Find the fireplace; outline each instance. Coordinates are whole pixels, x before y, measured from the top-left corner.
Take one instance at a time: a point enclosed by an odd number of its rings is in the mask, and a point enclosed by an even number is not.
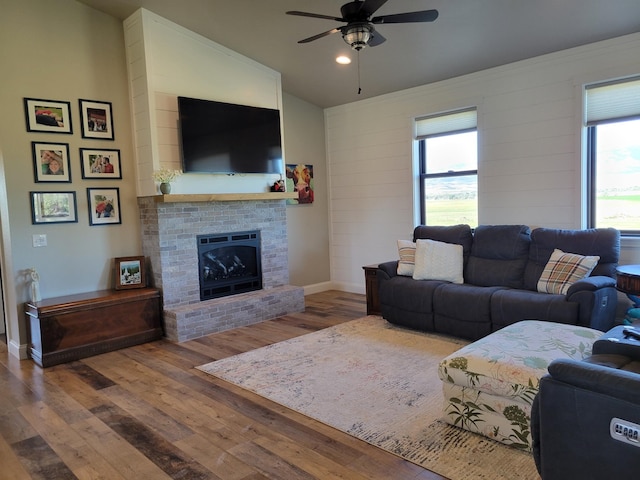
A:
[[[270,193],[247,195],[247,199],[238,199],[236,194],[225,200],[223,194],[212,200],[210,195],[202,196],[177,195],[179,201],[160,201],[154,197],[138,197],[138,203],[141,221],[143,254],[149,258],[151,284],[162,291],[164,333],[169,340],[181,342],[217,332],[248,325],[304,310],[304,288],[289,284],[286,209],[286,200]],[[198,238],[202,235],[225,239],[221,241],[205,242],[211,249],[219,247],[229,234],[234,235],[257,232],[256,239],[247,238],[240,246],[251,246],[246,240],[255,240],[256,253],[259,257],[256,276],[262,283],[261,289],[204,300],[200,299]],[[243,264],[250,263],[238,255]],[[259,195],[265,198],[251,198]]]
[[[197,235],[200,294],[200,301],[262,289],[262,281],[260,243],[260,231],[250,231],[203,235]]]

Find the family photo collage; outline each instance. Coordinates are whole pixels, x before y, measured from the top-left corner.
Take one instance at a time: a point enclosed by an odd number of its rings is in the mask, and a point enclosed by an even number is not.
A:
[[[99,180],[122,180],[120,150],[113,148],[92,148],[89,140],[114,140],[112,106],[111,102],[79,99],[82,138],[87,140],[87,145],[79,148],[78,156],[81,168],[82,179]],[[46,183],[71,184],[73,156],[68,143],[62,142],[42,141],[34,139],[31,143],[34,179],[35,184]],[[71,102],[28,98],[24,98],[27,131],[37,133],[51,133],[73,135]],[[33,191],[29,192],[33,224],[70,223],[78,223],[76,192],[65,189],[61,184],[59,190]],[[119,188],[109,188],[88,187],[86,191],[88,205],[89,225],[94,226],[100,225],[121,224],[121,210],[119,198]]]

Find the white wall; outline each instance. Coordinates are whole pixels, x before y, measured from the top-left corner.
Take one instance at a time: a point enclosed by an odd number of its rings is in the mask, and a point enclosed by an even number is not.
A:
[[[156,195],[158,191],[151,172],[160,168],[182,169],[179,149],[177,95],[282,110],[281,74],[144,9],[140,9],[124,21],[125,38],[134,123],[139,196]],[[265,192],[280,175],[237,175],[185,174],[172,184],[172,193],[232,193]]]
[[[314,203],[287,206],[287,227],[289,243],[289,273],[290,283],[297,286],[304,286],[306,294],[320,290],[327,290],[330,278],[329,259],[328,212],[328,199],[323,110],[296,97],[284,94],[283,101],[285,146],[287,154],[287,164],[313,164]]]
[[[414,117],[472,106],[478,107],[479,168],[479,224],[526,224],[532,227],[582,228],[583,141],[581,131],[582,100],[581,89],[582,84],[640,73],[640,33],[530,59],[457,78],[325,110],[330,208],[330,240],[332,281],[342,289],[359,292],[364,291],[363,265],[397,258],[396,239],[409,238],[415,225],[413,155],[412,136]],[[640,263],[640,252],[636,245],[625,240],[621,263]]]
[[[8,323],[8,341],[11,354],[24,356],[27,339],[22,303],[28,299],[28,283],[24,272],[33,265],[40,273],[42,298],[108,288],[112,286],[111,270],[114,257],[138,255],[141,249],[138,212],[135,191],[135,179],[122,24],[116,19],[72,0],[0,0],[0,63],[2,71],[0,93],[0,146],[3,170],[0,179],[4,184],[0,190],[2,237],[2,276],[6,295],[4,299]],[[70,101],[73,134],[26,132],[23,97]],[[32,225],[29,191],[73,191],[77,195],[78,223],[64,224]],[[68,143],[70,151],[71,183],[35,183],[31,147],[32,141]],[[83,139],[80,132],[79,98],[112,102],[115,141]],[[80,147],[120,149],[122,180],[82,180],[79,152]],[[88,226],[87,187],[119,187],[122,212],[122,225]],[[41,248],[32,247],[33,234],[46,234],[48,246]]]

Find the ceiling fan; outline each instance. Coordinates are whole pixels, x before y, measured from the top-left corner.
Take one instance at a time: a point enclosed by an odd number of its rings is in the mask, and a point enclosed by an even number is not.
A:
[[[376,31],[374,25],[388,23],[403,23],[432,22],[438,18],[438,10],[430,10],[378,16],[372,18],[373,14],[388,1],[386,0],[357,0],[344,4],[341,8],[341,17],[333,16],[297,11],[287,11],[286,14],[332,20],[340,22],[346,22],[345,26],[337,27],[322,33],[301,40],[297,43],[307,43],[332,34],[340,32],[345,42],[350,45],[352,49],[358,51],[367,46],[376,46],[382,44],[386,39]]]

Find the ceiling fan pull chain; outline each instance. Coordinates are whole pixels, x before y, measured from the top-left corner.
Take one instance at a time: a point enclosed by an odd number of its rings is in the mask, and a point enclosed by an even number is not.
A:
[[[360,50],[356,51],[357,59],[357,65],[358,85],[358,95],[362,94],[361,93],[361,89],[360,70]]]

